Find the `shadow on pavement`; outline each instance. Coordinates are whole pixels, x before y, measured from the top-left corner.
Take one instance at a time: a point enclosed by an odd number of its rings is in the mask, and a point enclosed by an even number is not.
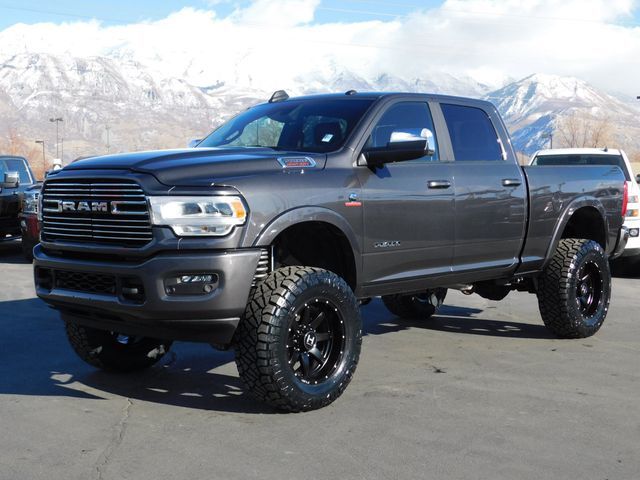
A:
[[[233,352],[218,352],[203,344],[175,343],[173,349],[156,366],[144,371],[131,374],[115,374],[99,371],[81,361],[75,354],[67,342],[62,322],[58,318],[58,314],[39,300],[31,299],[0,302],[0,328],[4,334],[0,336],[0,394],[43,396],[63,396],[90,399],[105,399],[115,395],[162,404],[213,411],[253,413],[277,413],[246,394],[237,374],[231,375],[214,370],[233,362]],[[363,309],[364,335],[378,335],[414,328],[418,328],[469,334],[524,338],[550,338],[543,326],[476,318],[483,310],[450,306],[443,306],[439,314],[430,320],[402,320],[389,313],[377,298]]]
[[[546,328],[543,324],[533,324],[482,318],[476,317],[484,312],[481,309],[443,305],[431,319],[402,319],[394,316],[386,310],[380,301],[375,300],[366,309],[375,308],[370,314],[363,313],[364,333],[377,335],[392,332],[404,330],[408,328],[418,328],[437,331],[445,331],[454,333],[501,337],[540,339],[551,339],[556,338]]]
[[[245,394],[237,375],[228,375],[211,371],[218,367],[233,362],[233,352],[217,352],[207,345],[199,344],[176,343],[171,351],[155,366],[147,370],[130,374],[116,374],[99,371],[80,360],[72,350],[67,341],[63,326],[56,312],[37,299],[0,302],[0,328],[4,334],[0,338],[0,394],[43,396],[62,396],[92,399],[106,399],[114,395],[164,404],[207,410],[253,413],[268,413],[275,412]]]

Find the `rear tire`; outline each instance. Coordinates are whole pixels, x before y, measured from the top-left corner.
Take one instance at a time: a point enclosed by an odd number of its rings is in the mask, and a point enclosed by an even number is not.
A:
[[[416,318],[427,319],[431,317],[443,303],[447,293],[447,288],[430,289],[420,294],[405,295],[401,294],[389,295],[382,297],[383,302],[389,311],[395,315],[402,318]]]
[[[241,378],[248,389],[255,397],[275,408],[295,412],[317,409],[328,405],[340,396],[350,382],[358,362],[362,337],[360,313],[357,300],[347,283],[334,273],[317,268],[299,267],[285,267],[274,271],[256,287],[249,300],[246,311],[235,335],[236,364]]]
[[[117,333],[88,327],[65,321],[67,337],[72,347],[78,356],[87,363],[97,368],[108,371],[121,372],[132,372],[147,368],[158,362],[171,347],[172,341],[160,340],[147,337],[130,337],[121,335]]]
[[[609,306],[611,291],[611,276],[609,264],[604,251],[597,242],[586,239],[562,239],[559,244],[551,261],[539,279],[537,296],[541,315],[544,323],[556,336],[563,338],[582,338],[591,336],[599,330],[605,320]]]

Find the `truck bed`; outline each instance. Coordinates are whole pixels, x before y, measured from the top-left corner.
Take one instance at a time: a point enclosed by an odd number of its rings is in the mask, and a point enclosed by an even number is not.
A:
[[[540,270],[549,256],[554,250],[568,219],[575,211],[583,206],[583,200],[597,198],[604,218],[608,220],[608,254],[615,247],[617,236],[623,220],[621,213],[622,207],[622,190],[624,186],[624,174],[618,167],[602,166],[525,166],[523,169],[528,186],[529,197],[528,210],[528,223],[526,239],[521,257],[522,263],[518,273]]]

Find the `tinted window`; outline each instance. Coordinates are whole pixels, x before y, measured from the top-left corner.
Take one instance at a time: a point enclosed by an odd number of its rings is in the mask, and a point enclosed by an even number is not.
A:
[[[27,167],[25,161],[21,159],[9,158],[0,158],[0,182],[4,177],[5,172],[18,172],[20,181],[20,184],[31,184],[32,180]]]
[[[369,99],[354,99],[345,98],[316,100],[304,99],[258,105],[242,113],[217,129],[197,146],[202,147],[220,147],[229,146],[252,147],[265,147],[274,149],[313,152],[329,152],[340,148],[373,102]]]
[[[427,139],[429,149],[432,154],[417,160],[420,161],[438,161],[438,150],[434,132],[433,124],[429,108],[426,103],[410,102],[404,102],[392,106],[386,111],[373,129],[366,147],[386,147],[391,141]]]
[[[627,181],[631,180],[623,159],[621,155],[608,155],[586,154],[561,154],[559,155],[545,155],[537,156],[532,163],[534,165],[593,165],[616,166],[620,167],[624,174]]]
[[[484,161],[503,160],[502,150],[495,130],[486,112],[478,108],[447,104],[442,104],[441,106],[450,135],[456,161]]]

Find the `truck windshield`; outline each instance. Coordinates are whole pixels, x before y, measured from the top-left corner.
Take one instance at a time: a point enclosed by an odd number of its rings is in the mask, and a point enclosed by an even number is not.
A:
[[[536,157],[531,165],[547,166],[556,165],[591,165],[618,166],[623,171],[626,181],[630,181],[629,173],[626,168],[622,155],[609,155],[587,154],[558,154],[554,155],[541,155]]]
[[[274,149],[318,153],[334,151],[340,148],[373,102],[371,99],[351,99],[346,98],[331,100],[292,100],[279,103],[261,104],[244,112],[218,128],[200,143],[197,147],[265,147]]]
[[[0,157],[0,179],[4,179],[4,174],[8,172],[18,172],[20,184],[24,185],[33,183],[33,181],[25,160],[21,158],[4,158]]]

